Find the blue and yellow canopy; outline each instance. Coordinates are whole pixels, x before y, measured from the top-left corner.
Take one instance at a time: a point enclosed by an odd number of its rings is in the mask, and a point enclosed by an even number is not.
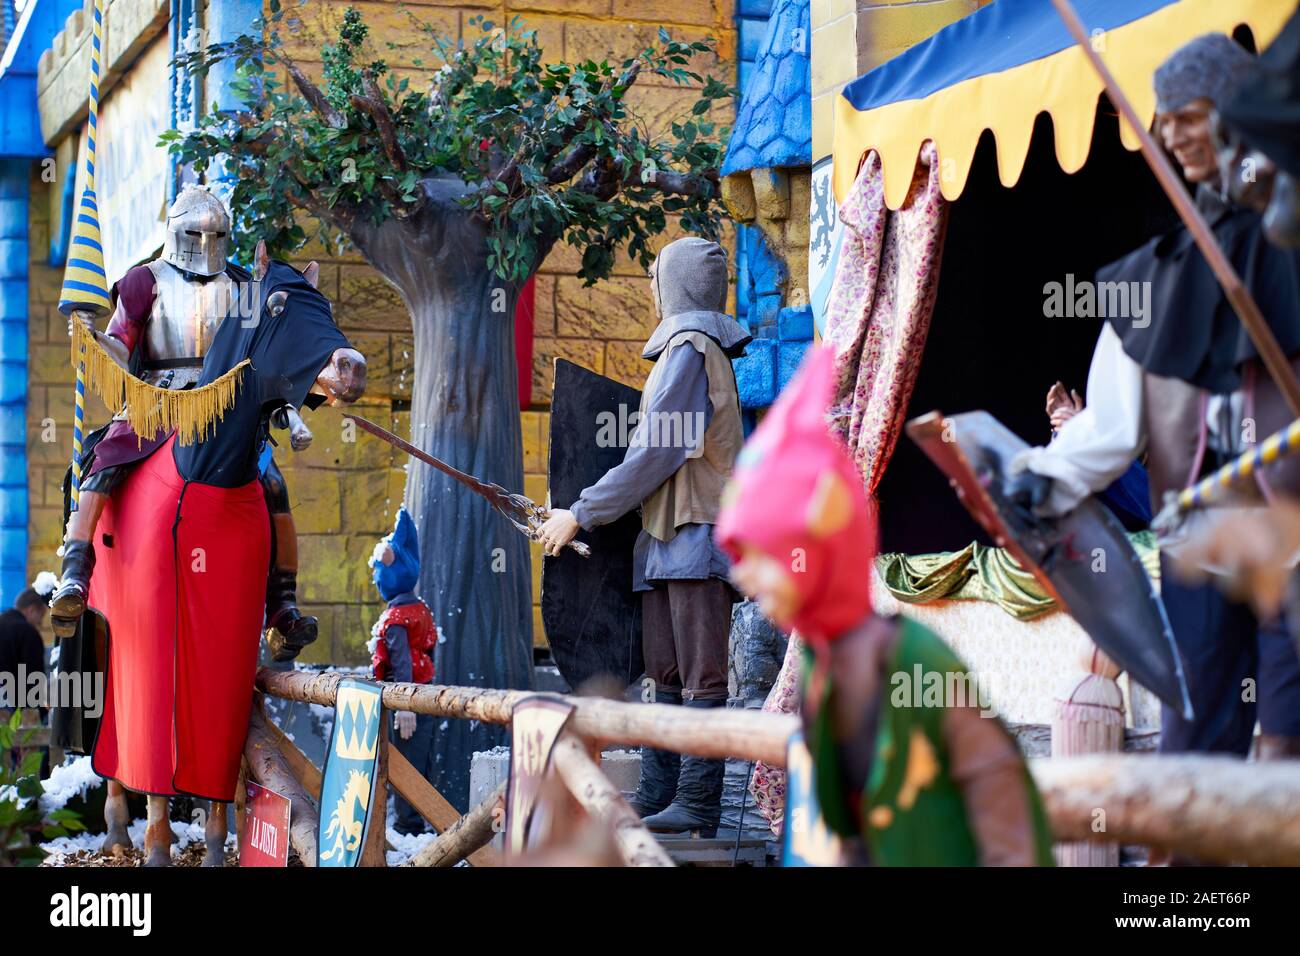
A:
[[[904,201],[922,142],[933,139],[942,165],[940,180],[943,196],[952,201],[962,193],[979,138],[986,128],[995,136],[1000,180],[1008,188],[1019,181],[1037,115],[1046,110],[1052,117],[1058,163],[1069,174],[1081,168],[1087,159],[1101,83],[1048,0],[996,0],[847,85],[836,102],[834,141],[834,192],[839,201],[846,195],[868,150],[876,150],[882,159],[886,204],[895,210]],[[1075,8],[1094,38],[1093,43],[1142,118],[1149,123],[1154,114],[1153,71],[1171,53],[1194,36],[1213,31],[1230,33],[1241,24],[1249,25],[1259,49],[1270,43],[1296,8],[1295,0],[1075,0]],[[1122,123],[1121,136],[1127,149],[1138,149],[1136,134]]]

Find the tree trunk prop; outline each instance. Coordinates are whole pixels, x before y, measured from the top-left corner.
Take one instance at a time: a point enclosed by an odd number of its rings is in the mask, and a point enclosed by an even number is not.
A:
[[[361,216],[350,230],[353,240],[374,266],[398,288],[411,313],[415,347],[410,441],[421,449],[477,477],[516,491],[523,488],[523,466],[513,328],[516,288],[499,282],[487,268],[487,223],[472,216],[455,201],[469,189],[458,178],[446,177],[423,181],[428,201],[410,219],[391,219],[378,226]],[[418,593],[428,604],[444,638],[434,652],[438,677],[455,684],[524,689],[532,687],[532,621],[530,552],[527,539],[479,497],[427,465],[410,462],[404,501],[418,529],[423,553]],[[503,731],[490,725],[455,722],[435,737],[433,783],[460,810],[467,806],[471,754],[508,742]]]
[[[508,781],[503,781],[493,793],[467,814],[460,818],[403,865],[417,867],[451,867],[463,859],[469,858],[471,863],[478,866],[499,866],[498,854],[488,846],[496,832],[497,806],[503,805]]]

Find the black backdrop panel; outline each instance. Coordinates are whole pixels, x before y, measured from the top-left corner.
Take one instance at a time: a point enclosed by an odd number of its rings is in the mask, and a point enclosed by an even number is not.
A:
[[[577,536],[591,546],[592,554],[586,560],[568,548],[560,556],[543,558],[541,613],[547,639],[559,670],[574,690],[593,676],[610,675],[628,685],[643,673],[640,597],[632,589],[632,554],[642,524],[635,510],[618,521]],[[552,507],[570,508],[585,487],[590,486],[624,459],[628,429],[621,426],[638,410],[641,392],[560,358],[556,364],[550,419],[549,491]],[[616,426],[601,436],[601,427],[611,422]],[[609,431],[619,440],[609,441]]]

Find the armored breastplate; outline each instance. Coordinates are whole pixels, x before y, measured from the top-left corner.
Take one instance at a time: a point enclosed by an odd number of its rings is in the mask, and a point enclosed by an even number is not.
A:
[[[156,292],[151,316],[146,325],[141,348],[142,367],[140,374],[145,381],[163,388],[183,388],[193,384],[199,379],[203,359],[222,320],[232,312],[237,290],[229,275],[222,273],[205,281],[187,280],[180,271],[161,260],[155,260],[147,265],[154,275]]]

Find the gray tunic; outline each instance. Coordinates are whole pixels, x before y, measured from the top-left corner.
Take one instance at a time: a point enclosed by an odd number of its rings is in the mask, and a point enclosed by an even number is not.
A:
[[[683,422],[693,415],[702,415],[703,427],[682,433],[696,440],[671,446],[655,445],[634,436],[623,462],[605,474],[596,484],[585,489],[571,510],[576,520],[586,531],[614,521],[636,508],[678,470],[701,441],[714,412],[708,398],[708,382],[703,355],[688,344],[674,347],[668,356],[660,386],[648,404],[645,417],[637,424],[636,436],[642,436],[657,414],[681,414]],[[659,541],[642,529],[634,549],[634,590],[651,590],[657,583],[672,580],[728,579],[729,560],[713,540],[712,524],[684,524],[670,542]]]

